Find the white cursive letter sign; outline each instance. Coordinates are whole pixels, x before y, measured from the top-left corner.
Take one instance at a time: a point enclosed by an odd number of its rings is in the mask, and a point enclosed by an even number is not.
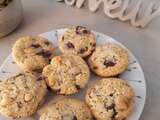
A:
[[[129,4],[131,0],[88,0],[88,6],[90,11],[95,12],[97,11],[101,4],[104,4],[104,12],[108,17],[112,18],[116,18],[122,21],[130,21],[131,25],[135,26],[136,27],[144,27],[154,18],[158,16],[160,16],[160,7],[156,9],[154,8],[155,4],[151,3],[147,8],[144,14],[141,18],[138,18],[138,16],[140,12],[140,8],[142,5],[142,0],[138,0],[138,1],[132,10],[130,10],[127,14],[127,11]],[[71,6],[74,5],[78,8],[81,8],[86,0],[56,0],[59,1],[64,1],[66,4]]]

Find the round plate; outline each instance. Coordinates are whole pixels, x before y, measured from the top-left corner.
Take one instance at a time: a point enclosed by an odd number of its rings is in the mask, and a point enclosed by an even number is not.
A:
[[[146,90],[146,85],[144,75],[141,67],[139,64],[139,63],[132,53],[126,48],[128,50],[129,56],[129,65],[127,70],[122,74],[119,77],[124,79],[128,81],[131,86],[132,86],[134,90],[136,95],[134,109],[132,113],[127,119],[128,120],[138,120],[143,110],[144,104],[145,104]],[[5,61],[0,68],[0,79],[3,80],[16,73],[22,70],[15,64],[11,55],[9,55],[7,59]],[[57,55],[61,53],[60,52],[58,48],[58,39],[60,36],[66,29],[59,29],[59,30],[47,32],[40,35],[48,39],[52,42],[57,49],[56,53]],[[117,43],[118,44],[125,48],[122,44],[110,37],[106,35],[93,31],[95,34],[97,38],[97,44],[100,45],[109,42]],[[89,83],[85,89],[83,89],[78,93],[74,95],[70,96],[71,97],[77,98],[83,100],[86,92],[86,89],[91,85],[97,80],[100,78],[91,73],[91,77]],[[56,98],[63,97],[59,95],[53,95],[52,93],[48,93],[46,99],[47,99],[45,103],[47,104],[48,101],[52,99],[52,100]],[[35,115],[29,118],[21,118],[21,120],[33,120],[36,118]],[[0,115],[0,119],[3,120],[7,120],[7,119],[1,116]]]

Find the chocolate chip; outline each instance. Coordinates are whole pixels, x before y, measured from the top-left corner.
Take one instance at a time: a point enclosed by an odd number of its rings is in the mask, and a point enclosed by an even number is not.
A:
[[[113,103],[109,106],[105,104],[104,105],[105,108],[108,112],[108,110],[112,110],[113,112],[112,116],[112,120],[116,120],[116,118],[115,118],[117,114],[117,112],[115,108],[115,104]]]
[[[94,118],[93,116],[93,120],[96,120],[95,116]]]
[[[86,50],[86,48],[81,48],[78,52],[78,53],[83,54]]]
[[[74,116],[72,120],[78,120],[76,116]]]
[[[61,40],[64,41],[64,35]]]
[[[52,91],[52,89],[48,86],[47,85],[47,90],[50,91]]]
[[[19,74],[14,77],[17,77],[24,76],[24,74],[20,73]]]
[[[88,51],[88,47],[86,45],[85,50]]]
[[[32,70],[33,72],[40,73],[42,72],[42,69],[36,69]]]
[[[78,26],[77,25],[76,30],[86,29],[87,28],[82,26]]]
[[[87,34],[91,32],[85,28],[87,27],[85,27],[81,26],[77,26],[76,29],[76,34]]]
[[[38,44],[32,44],[31,47],[35,48],[39,48],[41,46]]]
[[[104,106],[107,111],[114,109],[115,105],[113,102],[110,106],[109,106],[105,104],[104,105]]]
[[[61,90],[62,89],[58,89],[57,91],[56,89],[57,94],[59,94],[63,95],[61,92],[60,94]]]
[[[18,108],[22,108],[22,103],[21,102],[17,102],[17,104]]]
[[[43,42],[47,45],[49,45],[51,44],[47,41]]]
[[[53,54],[49,51],[42,50],[42,51],[36,54],[45,58],[48,58]]]
[[[116,62],[115,64],[114,62],[109,60],[106,60],[105,59],[104,64],[106,67],[111,67],[115,66]]]
[[[116,111],[114,107],[113,111],[112,120],[116,120],[117,111]]]
[[[97,66],[93,66],[93,69],[97,69],[98,67]]]
[[[118,74],[113,77],[119,78],[120,76],[120,74]]]
[[[75,85],[75,86],[77,89],[78,91],[81,87],[79,85]]]
[[[114,95],[112,94],[108,95],[111,97]]]
[[[93,43],[92,46],[95,47],[96,45],[96,43]]]
[[[37,81],[40,81],[44,79],[41,75],[40,77],[37,78]]]
[[[75,48],[73,44],[70,42],[69,42],[65,45],[69,48]]]
[[[88,47],[84,47],[86,48],[81,48],[78,52],[79,54],[83,54],[84,52],[88,50]]]
[[[85,29],[86,30],[81,31],[85,34],[89,34],[90,32],[90,31]]]

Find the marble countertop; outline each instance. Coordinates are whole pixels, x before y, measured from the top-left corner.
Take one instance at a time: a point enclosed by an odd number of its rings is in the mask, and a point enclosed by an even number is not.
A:
[[[147,88],[147,94],[145,107],[142,115],[141,116],[140,120],[156,120],[160,119],[160,91],[159,93],[160,85],[160,37],[159,39],[160,33],[160,17],[152,22],[149,26],[144,29],[141,29],[132,27],[128,24],[120,22],[119,21],[110,19],[105,16],[101,10],[96,13],[89,12],[87,8],[82,9],[78,9],[74,7],[68,7],[64,4],[55,2],[55,0],[34,0],[34,4],[32,0],[22,0],[23,5],[24,9],[24,19],[19,27],[7,37],[0,39],[0,64],[2,64],[6,57],[10,54],[12,46],[16,39],[22,36],[29,35],[36,35],[48,31],[55,29],[67,27],[73,25],[80,25],[89,27],[89,28],[106,34],[113,37],[120,42],[130,49],[133,53],[138,59],[143,69],[146,78]],[[149,4],[150,0],[144,0],[146,5]],[[160,0],[151,0],[156,2],[160,5]]]

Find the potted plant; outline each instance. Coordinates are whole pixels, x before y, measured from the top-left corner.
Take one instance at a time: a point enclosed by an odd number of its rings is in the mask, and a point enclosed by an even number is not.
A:
[[[0,38],[8,34],[16,28],[20,23],[22,19],[22,8],[21,1],[19,0],[0,0]]]

